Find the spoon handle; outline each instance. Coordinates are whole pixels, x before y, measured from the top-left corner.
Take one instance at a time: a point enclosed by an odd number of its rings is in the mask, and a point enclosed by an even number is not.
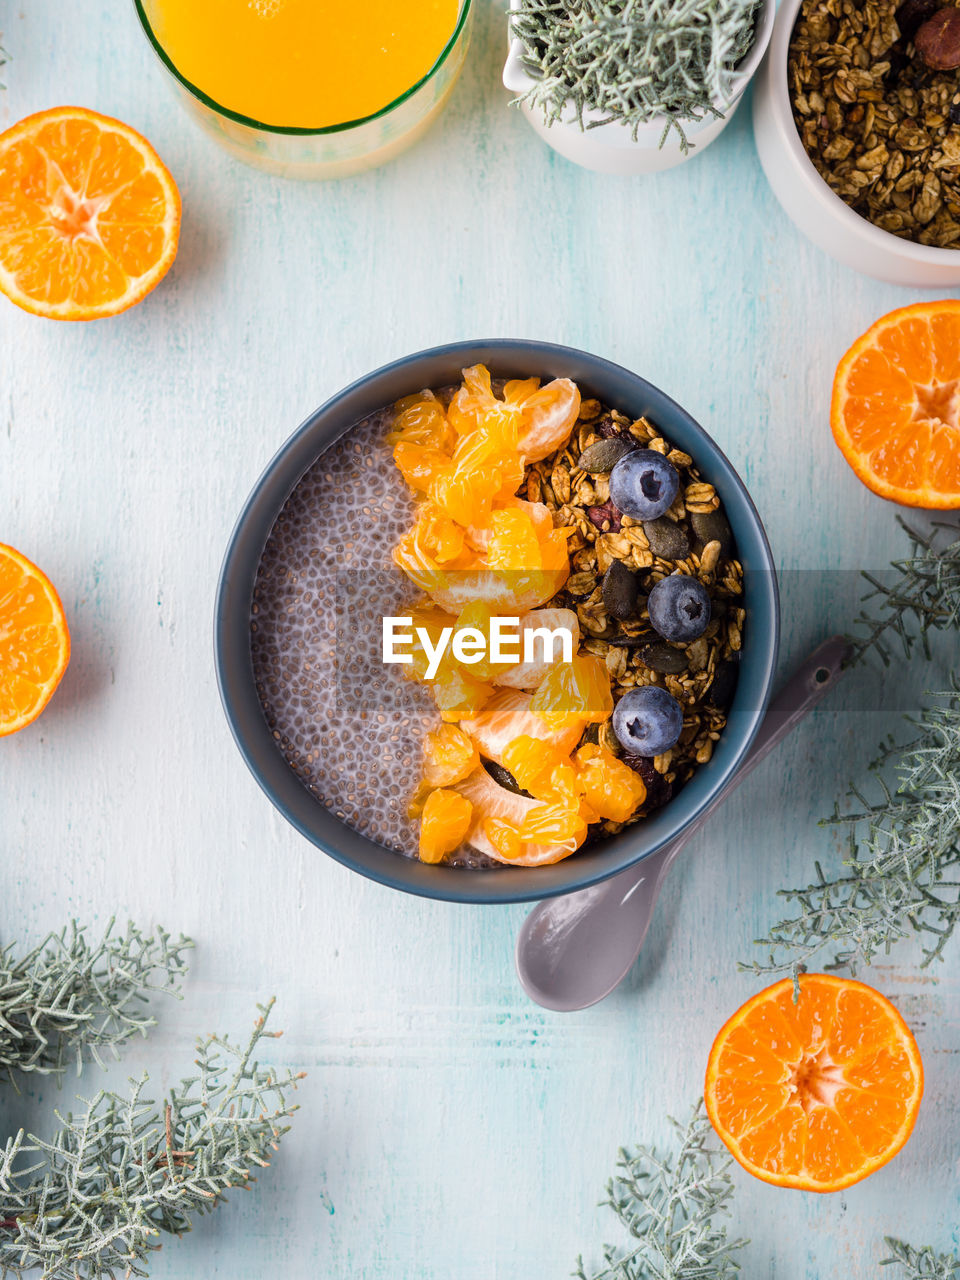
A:
[[[751,747],[739,769],[702,815],[663,852],[686,843],[703,825],[713,811],[767,756],[820,701],[834,685],[852,653],[852,647],[844,637],[837,635],[829,638],[816,648],[791,675],[771,703]]]
[[[516,961],[520,981],[532,998],[543,1006],[562,1011],[583,1008],[603,998],[626,976],[644,941],[660,889],[673,860],[732,791],[817,704],[835,684],[853,650],[842,636],[833,636],[821,644],[795,670],[770,705],[754,741],[739,769],[700,817],[666,846],[597,886],[539,903],[529,914],[517,938]],[[576,996],[547,989],[546,975],[555,986],[564,970],[574,969],[582,979],[582,956],[590,956],[592,931],[596,929],[603,902],[618,901],[622,905],[631,899],[633,934],[636,948],[622,972],[608,985],[586,996],[582,989]]]

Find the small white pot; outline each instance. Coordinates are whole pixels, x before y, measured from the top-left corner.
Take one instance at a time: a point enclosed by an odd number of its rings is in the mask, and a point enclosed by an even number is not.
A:
[[[553,149],[570,161],[593,171],[621,175],[643,174],[669,169],[702,152],[722,131],[732,117],[750,80],[760,64],[773,32],[776,0],[764,0],[759,14],[755,44],[732,78],[730,100],[713,104],[724,114],[719,118],[709,115],[698,121],[683,121],[683,128],[690,145],[686,153],[681,148],[679,133],[671,127],[661,148],[660,144],[667,121],[664,117],[657,117],[638,128],[635,140],[631,129],[617,121],[582,129],[572,103],[561,120],[547,126],[539,108],[523,103],[521,108],[532,127]],[[523,65],[523,46],[518,39],[512,37],[502,82],[513,94],[522,95],[536,84]],[[604,112],[584,111],[584,124],[604,119]],[[517,9],[519,0],[510,0],[511,11]]]
[[[841,263],[870,276],[896,284],[929,287],[960,285],[960,249],[944,249],[917,244],[880,229],[858,214],[830,189],[807,155],[793,117],[787,82],[787,65],[790,40],[802,0],[782,0],[769,53],[758,76],[753,101],[754,134],[761,163],[774,194],[796,225],[808,238]]]

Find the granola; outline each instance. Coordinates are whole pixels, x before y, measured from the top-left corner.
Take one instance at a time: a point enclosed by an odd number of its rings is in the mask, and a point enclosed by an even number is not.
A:
[[[788,82],[797,129],[811,161],[832,190],[862,217],[899,237],[930,246],[960,248],[960,94],[956,66],[949,51],[944,57],[943,16],[952,17],[952,5],[942,9],[927,0],[907,0],[899,6],[892,0],[804,0],[793,32],[788,59]]]
[[[631,822],[664,805],[710,757],[726,723],[726,712],[733,695],[744,623],[743,572],[715,488],[701,478],[690,455],[672,446],[648,418],[633,420],[590,399],[582,403],[579,421],[568,442],[553,455],[527,468],[523,492],[528,500],[542,502],[552,511],[555,524],[574,529],[568,541],[572,573],[550,606],[574,609],[584,637],[582,649],[603,659],[612,682],[615,702],[633,687],[661,685],[683,705],[683,732],[675,747],[661,756],[646,758],[626,755],[613,730],[612,717],[585,730],[584,741],[593,741],[628,762],[647,783],[647,799]],[[601,441],[619,441],[659,451],[672,462],[682,476],[679,494],[669,511],[657,521],[643,523],[619,512],[609,500],[609,472],[588,473],[579,462],[595,465]],[[677,571],[698,577],[710,593],[714,613],[703,635],[686,646],[665,641],[652,629],[643,604],[654,583]],[[631,581],[635,595],[632,609],[619,611],[605,584],[620,575]],[[594,834],[613,834],[629,824],[605,820]],[[615,462],[618,450],[608,454]]]

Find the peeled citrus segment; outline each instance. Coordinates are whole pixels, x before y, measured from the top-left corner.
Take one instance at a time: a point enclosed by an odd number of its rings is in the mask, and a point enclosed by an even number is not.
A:
[[[569,567],[508,573],[496,572],[481,566],[461,568],[456,562],[449,567],[440,565],[421,553],[408,533],[394,551],[394,560],[413,582],[447,613],[456,615],[471,604],[485,604],[492,613],[504,616],[518,616],[546,602],[562,588],[569,574]]]
[[[438,708],[444,721],[455,722],[478,715],[495,694],[495,687],[480,680],[474,679],[461,667],[444,659],[437,674],[429,685]]]
[[[646,786],[637,773],[612,754],[595,744],[587,743],[578,750],[574,759],[577,769],[578,781],[586,802],[597,816],[616,822],[626,823],[646,798]]]
[[[0,290],[19,306],[35,314],[62,320],[87,320],[117,314],[142,299],[165,275],[176,256],[181,212],[180,198],[172,177],[149,142],[124,123],[82,108],[62,107],[29,116],[0,135]]]
[[[455,790],[471,802],[474,818],[465,840],[475,850],[501,862],[524,867],[548,865],[566,858],[575,848],[560,844],[534,842],[522,843],[516,856],[511,856],[517,849],[517,845],[502,828],[494,828],[494,845],[486,828],[487,819],[498,819],[514,828],[518,832],[531,809],[540,807],[539,802],[511,792],[494,781],[482,766],[455,786]]]
[[[424,759],[423,776],[425,784],[430,787],[446,787],[461,780],[479,766],[479,758],[476,746],[467,734],[455,724],[443,724],[436,730],[428,733],[424,745]]]
[[[419,843],[419,855],[422,862],[434,864],[440,862],[446,854],[453,852],[463,843],[472,822],[473,806],[469,800],[455,790],[439,789],[430,793],[425,802],[421,819]]]
[[[894,1157],[912,1133],[923,1092],[923,1069],[916,1041],[897,1010],[883,995],[862,983],[819,974],[801,976],[799,1003],[793,1004],[793,981],[787,978],[758,993],[730,1018],[714,1041],[707,1068],[705,1090],[706,1108],[716,1131],[737,1161],[755,1176],[773,1184],[820,1192],[840,1190],[868,1176]]]
[[[559,662],[552,664],[533,697],[530,710],[550,729],[556,731],[568,725],[603,722],[612,714],[614,704],[609,677],[604,663],[594,655],[582,653],[574,655],[572,662]]]
[[[520,838],[519,829],[513,824],[503,819],[487,817],[483,820],[482,827],[483,834],[503,861],[514,862],[522,857],[524,846]]]
[[[545,800],[561,794],[573,797],[579,794],[576,788],[576,776],[572,768],[569,757],[545,740],[526,735],[519,735],[504,748],[502,762],[521,788],[538,799]]]
[[[518,451],[529,462],[540,461],[559,448],[569,436],[579,416],[581,400],[579,389],[570,379],[562,378],[553,381],[532,394],[523,403],[523,424],[517,444]]]
[[[401,400],[394,406],[396,416],[386,438],[389,444],[394,445],[400,441],[418,444],[451,453],[456,441],[456,435],[448,420],[442,405],[433,392],[428,390]]]
[[[531,636],[534,649],[532,661],[496,667],[492,677],[493,684],[524,690],[536,689],[556,662],[560,661],[563,655],[561,640],[553,642],[546,633],[565,631],[571,635],[570,651],[575,654],[579,648],[580,636],[579,621],[574,611],[562,608],[552,609],[547,608],[530,611],[519,618],[519,634],[518,651],[522,656],[527,636]]]
[[[960,300],[953,299],[902,307],[881,318],[855,342],[839,363],[832,390],[831,423],[834,439],[858,477],[877,495],[905,505],[934,509],[960,509]]]
[[[511,742],[524,735],[538,739],[563,755],[568,755],[579,740],[585,726],[584,720],[572,722],[555,731],[545,730],[544,724],[531,710],[531,697],[528,693],[511,689],[500,689],[476,716],[462,720],[461,727],[477,745],[481,756],[503,765],[505,751]]]
[[[417,492],[428,493],[436,480],[451,464],[451,458],[446,452],[433,446],[406,440],[400,440],[394,445],[393,456],[397,466],[410,488]]]
[[[70,637],[62,605],[53,586],[38,568],[11,547],[0,543],[0,736],[9,735],[25,727],[36,719],[52,697],[67,667],[70,653]]]
[[[498,510],[521,510],[528,514],[538,534],[544,535],[553,530],[553,521],[549,509],[543,503],[532,503],[516,497],[511,497],[498,502]],[[480,552],[486,552],[494,529],[493,524],[489,521],[482,525],[467,527],[466,539],[469,546]]]
[[[578,803],[571,804],[561,799],[541,802],[528,811],[518,833],[521,841],[525,844],[533,842],[549,842],[565,848],[572,852],[581,846],[587,835],[587,823],[581,816]]]

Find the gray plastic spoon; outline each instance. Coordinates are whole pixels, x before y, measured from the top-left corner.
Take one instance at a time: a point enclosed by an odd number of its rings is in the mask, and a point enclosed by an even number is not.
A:
[[[731,792],[813,708],[835,684],[852,649],[843,637],[833,636],[815,649],[791,676],[770,705],[756,737],[742,765],[702,815],[677,838],[636,865],[593,887],[541,902],[529,913],[517,937],[516,965],[521,984],[534,1001],[547,1009],[564,1012],[587,1008],[608,996],[629,973],[642,947],[664,878],[677,855]]]

